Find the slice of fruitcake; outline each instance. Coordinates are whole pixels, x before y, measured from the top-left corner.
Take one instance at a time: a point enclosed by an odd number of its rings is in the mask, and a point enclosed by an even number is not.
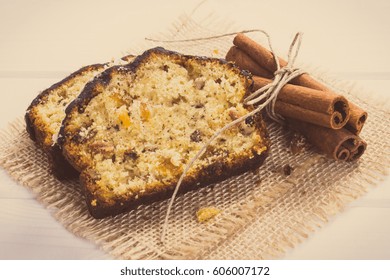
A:
[[[170,197],[185,167],[213,134],[233,120],[250,112],[253,108],[243,106],[243,99],[250,90],[252,82],[248,75],[226,61],[210,58],[183,55],[160,48],[156,48],[147,51],[126,66],[113,67],[105,71],[86,86],[80,96],[73,101],[66,111],[66,115],[61,128],[59,142],[67,159],[81,174],[80,178],[85,190],[88,208],[94,217],[99,218],[120,213],[143,203],[147,203]],[[185,191],[217,182],[260,166],[268,153],[268,140],[261,116],[257,114],[225,132],[209,145],[205,154],[196,161],[185,177],[180,190]]]

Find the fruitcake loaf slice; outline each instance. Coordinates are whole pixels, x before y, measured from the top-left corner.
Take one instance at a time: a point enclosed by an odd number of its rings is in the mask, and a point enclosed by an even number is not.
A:
[[[65,109],[71,101],[75,99],[82,90],[87,82],[91,80],[97,75],[112,65],[114,63],[108,63],[104,64],[95,64],[84,67],[73,73],[69,76],[40,93],[32,102],[25,115],[26,127],[31,139],[37,143],[47,153],[54,174],[59,178],[73,177],[78,174],[72,167],[63,157],[61,152],[56,145],[56,140],[62,121],[65,116]],[[130,55],[121,59],[123,63],[128,63],[134,59],[134,56]]]
[[[143,203],[147,203],[169,197],[172,193],[186,165],[216,131],[238,117],[246,114],[253,109],[244,107],[242,103],[251,86],[251,79],[232,64],[216,59],[183,55],[160,48],[156,48],[145,52],[132,63],[121,67],[113,67],[105,71],[86,86],[80,96],[72,102],[66,111],[66,115],[61,128],[59,142],[67,159],[81,174],[80,178],[85,190],[87,204],[92,216],[99,218],[120,213]],[[268,142],[264,125],[260,115],[246,119],[246,121],[224,133],[209,146],[204,156],[197,160],[186,176],[181,187],[181,192],[207,185],[260,166],[267,154]]]

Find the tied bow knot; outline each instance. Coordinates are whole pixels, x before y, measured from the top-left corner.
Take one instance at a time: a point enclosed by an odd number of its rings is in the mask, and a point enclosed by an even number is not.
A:
[[[171,209],[175,198],[179,190],[181,184],[188,171],[193,165],[197,159],[199,159],[205,152],[207,148],[217,137],[230,128],[244,121],[249,117],[258,113],[265,108],[270,118],[278,122],[284,122],[283,118],[275,113],[274,108],[278,94],[285,84],[296,77],[304,73],[302,70],[293,68],[293,66],[299,50],[301,41],[301,33],[296,34],[289,50],[288,57],[288,62],[286,66],[280,68],[280,63],[271,46],[270,36],[264,30],[251,30],[250,32],[261,32],[267,37],[270,49],[275,61],[276,66],[276,70],[274,73],[274,78],[271,83],[255,91],[244,100],[244,105],[254,105],[256,108],[247,114],[236,119],[214,133],[204,144],[194,157],[189,161],[181,175],[175,188],[169,203],[162,230],[161,239],[162,243],[164,243],[167,230],[168,221]]]

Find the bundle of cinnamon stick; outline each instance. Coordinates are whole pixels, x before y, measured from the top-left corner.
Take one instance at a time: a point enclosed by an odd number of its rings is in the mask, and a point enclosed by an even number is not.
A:
[[[341,95],[334,92],[307,74],[302,74],[283,87],[278,96],[275,105],[275,112],[284,117],[288,125],[305,136],[307,140],[321,151],[334,159],[344,161],[356,161],[364,152],[367,145],[359,136],[367,117],[367,112],[351,102]],[[226,55],[226,60],[233,61],[239,68],[252,72],[254,83],[254,91],[270,83],[277,68],[272,52],[265,48],[242,33],[238,33],[235,37],[231,48]],[[287,62],[281,58],[277,58],[281,67],[287,66]]]

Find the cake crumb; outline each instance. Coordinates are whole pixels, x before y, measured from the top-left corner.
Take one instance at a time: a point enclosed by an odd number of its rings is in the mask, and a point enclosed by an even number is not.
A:
[[[305,148],[306,144],[306,138],[301,134],[297,132],[294,132],[291,137],[290,144],[290,148],[291,152],[293,155],[297,155],[301,153]]]
[[[208,221],[213,218],[221,212],[222,211],[214,207],[206,207],[199,209],[196,213],[197,220],[199,223],[203,223]]]

